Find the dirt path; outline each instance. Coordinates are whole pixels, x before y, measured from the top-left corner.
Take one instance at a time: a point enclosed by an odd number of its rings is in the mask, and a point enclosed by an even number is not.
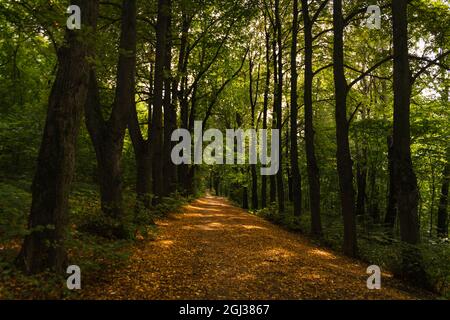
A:
[[[292,299],[413,299],[419,297],[397,288],[399,284],[388,274],[383,274],[381,290],[367,290],[366,285],[366,265],[315,246],[302,236],[286,231],[262,219],[249,214],[239,208],[235,207],[222,198],[209,196],[198,200],[185,207],[182,214],[176,214],[157,222],[160,231],[156,241],[146,241],[137,247],[131,259],[128,267],[113,274],[110,281],[91,291],[93,299]],[[85,293],[90,292],[88,283],[84,288]]]

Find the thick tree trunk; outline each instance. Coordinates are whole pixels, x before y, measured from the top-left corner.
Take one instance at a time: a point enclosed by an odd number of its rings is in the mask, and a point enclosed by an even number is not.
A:
[[[313,51],[312,24],[310,18],[308,4],[307,0],[302,0],[302,7],[304,26],[304,40],[305,52],[304,61],[305,65],[304,74],[304,105],[305,127],[305,135],[306,155],[309,189],[309,193],[311,216],[311,233],[319,237],[322,233],[322,229],[320,213],[320,184],[319,171],[315,151],[314,135],[313,114],[312,89],[313,75],[312,63]]]
[[[401,239],[406,245],[403,254],[403,265],[402,276],[408,279],[413,279],[418,285],[427,285],[426,275],[423,268],[421,256],[419,250],[415,247],[420,241],[419,223],[418,214],[418,193],[417,180],[412,165],[410,145],[410,111],[411,77],[408,54],[407,11],[407,0],[396,0],[392,2],[393,24],[394,69],[394,113],[393,146],[394,176],[398,183],[397,194],[397,206],[400,224],[400,229]]]
[[[171,96],[172,91],[172,87],[171,87],[173,80],[171,76],[172,44],[171,33],[171,13],[169,12],[167,27],[167,44],[165,60],[164,98],[164,145],[163,164],[164,186],[163,195],[167,196],[176,191],[177,183],[177,169],[171,158],[171,152],[174,144],[171,140],[171,136],[177,127],[177,117],[175,104],[175,96]],[[168,0],[168,8],[171,8],[171,0]]]
[[[162,123],[163,115],[163,88],[165,80],[164,70],[166,65],[167,35],[168,24],[170,16],[170,0],[158,0],[158,13],[156,29],[156,47],[155,70],[154,93],[153,111],[151,132],[152,168],[153,185],[154,199],[153,204],[159,203],[164,193],[163,157],[163,148],[164,148]]]
[[[341,204],[341,208],[344,222],[344,240],[343,249],[345,254],[353,257],[357,255],[356,220],[355,218],[353,176],[352,167],[352,162],[349,143],[349,122],[347,119],[347,107],[346,102],[348,90],[348,85],[346,81],[344,70],[343,35],[344,24],[342,12],[342,0],[335,0],[333,3],[333,17],[334,37],[333,44],[334,78],[335,88],[336,108],[335,112],[336,122],[337,154],[337,165],[339,180]]]
[[[58,49],[58,68],[55,81],[50,94],[45,127],[39,153],[37,167],[32,186],[32,201],[28,227],[31,232],[25,238],[19,255],[16,262],[27,273],[34,274],[49,269],[59,273],[66,268],[66,254],[64,243],[66,231],[69,193],[74,171],[76,143],[84,105],[88,94],[89,74],[89,59],[94,55],[91,47],[92,39],[82,39],[82,33],[76,31],[66,31],[66,45]],[[82,9],[84,28],[91,27],[95,29],[98,12],[98,1],[86,0],[80,0],[73,3]]]
[[[280,5],[279,0],[275,0],[275,17],[276,35],[276,39],[278,51],[277,59],[278,67],[278,82],[276,86],[275,85],[276,91],[276,116],[277,128],[280,132],[279,137],[279,146],[280,150],[279,155],[279,169],[276,175],[277,187],[278,209],[280,213],[284,213],[285,209],[284,200],[283,171],[282,156],[282,107],[283,73],[283,59],[282,26],[280,12]]]
[[[188,99],[186,96],[187,80],[187,68],[189,57],[187,52],[188,44],[188,39],[191,21],[191,19],[184,11],[181,18],[183,19],[182,26],[182,33],[180,45],[180,50],[178,66],[178,73],[177,77],[181,77],[180,80],[180,89],[178,92],[178,99],[180,103],[180,127],[184,129],[188,129],[189,106]],[[178,188],[181,188],[182,193],[186,195],[187,193],[186,184],[187,186],[188,172],[188,164],[182,164],[177,167],[178,184]]]
[[[291,126],[290,133],[291,150],[290,151],[290,158],[292,182],[292,197],[295,216],[300,216],[302,209],[302,198],[300,176],[298,160],[298,127],[297,123],[298,113],[298,104],[297,83],[298,79],[297,64],[297,53],[298,21],[298,0],[293,0],[292,44],[291,49],[291,99],[290,122]]]
[[[131,111],[131,115],[128,127],[134,151],[136,166],[136,193],[137,199],[136,208],[139,209],[142,207],[148,210],[151,206],[152,180],[152,168],[150,148],[150,139],[144,139],[140,126],[135,104]],[[151,103],[149,99],[148,108],[148,132],[150,132],[151,118]],[[153,89],[153,73],[151,70],[150,75],[150,95],[152,95]]]
[[[112,112],[108,121],[103,120],[98,87],[95,71],[91,71],[88,101],[85,108],[86,124],[93,143],[98,164],[102,211],[107,215],[119,219],[123,218],[122,179],[122,171],[121,167],[122,153],[125,134],[135,103],[136,31],[136,0],[124,0],[122,6],[122,24],[121,28],[119,58],[117,70],[117,82]]]

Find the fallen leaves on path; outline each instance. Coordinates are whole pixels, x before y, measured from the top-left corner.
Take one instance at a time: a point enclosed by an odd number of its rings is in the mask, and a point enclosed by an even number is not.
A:
[[[389,273],[383,273],[381,290],[369,290],[366,286],[366,265],[316,246],[303,236],[289,232],[258,217],[252,215],[232,205],[223,198],[207,196],[186,206],[181,214],[175,214],[157,222],[159,234],[155,241],[145,241],[136,247],[127,268],[113,271],[105,282],[83,283],[82,298],[97,299],[416,299],[421,297],[402,290],[399,283]]]

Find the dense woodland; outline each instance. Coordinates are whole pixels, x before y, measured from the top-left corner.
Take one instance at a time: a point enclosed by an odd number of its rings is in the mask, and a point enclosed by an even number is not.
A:
[[[255,214],[313,239],[322,245],[372,264],[380,265],[410,283],[448,296],[450,285],[450,255],[448,205],[450,171],[449,42],[450,8],[449,1],[403,0],[381,1],[325,0],[164,0],[154,1],[122,0],[103,1],[95,0],[0,0],[0,271],[3,284],[15,279],[16,286],[30,286],[29,279],[43,273],[64,274],[71,261],[92,272],[112,265],[125,245],[155,231],[154,220],[193,198],[207,192],[226,197]],[[280,129],[280,168],[275,176],[260,175],[260,164],[213,165],[172,163],[173,131],[182,128],[194,133],[194,121],[201,121],[204,129]],[[72,4],[81,8],[81,30],[66,28],[67,7]],[[378,5],[381,10],[381,28],[370,28],[366,25],[368,5]]]

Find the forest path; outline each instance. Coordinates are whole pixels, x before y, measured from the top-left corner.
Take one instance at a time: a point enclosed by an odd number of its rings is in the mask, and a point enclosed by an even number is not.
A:
[[[181,214],[174,214],[157,222],[159,233],[155,241],[144,241],[135,248],[127,267],[113,272],[105,282],[98,282],[91,288],[87,282],[83,283],[83,297],[95,299],[416,299],[418,296],[399,289],[399,283],[388,274],[382,273],[382,290],[369,290],[366,286],[366,265],[314,245],[305,237],[285,230],[230,204],[225,198],[207,196],[185,206]]]

